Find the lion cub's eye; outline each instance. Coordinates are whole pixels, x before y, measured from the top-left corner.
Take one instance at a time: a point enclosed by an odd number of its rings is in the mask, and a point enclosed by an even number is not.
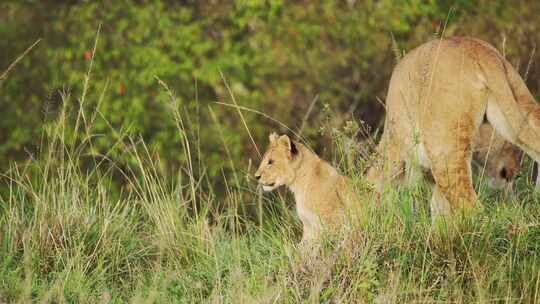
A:
[[[273,160],[268,160],[268,165],[272,165],[273,164]]]

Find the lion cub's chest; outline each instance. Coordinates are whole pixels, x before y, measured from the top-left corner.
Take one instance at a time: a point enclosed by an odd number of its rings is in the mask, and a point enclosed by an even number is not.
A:
[[[333,225],[338,218],[342,213],[342,205],[338,194],[344,178],[338,173],[336,169],[322,161],[319,161],[311,167],[314,168],[297,181],[296,187],[292,188],[295,197],[297,213],[300,219],[304,225],[304,229],[320,230],[323,225]]]
[[[315,226],[319,226],[321,225],[320,221],[320,217],[307,205],[307,200],[309,196],[305,193],[300,193],[296,194],[295,193],[296,208],[298,215],[300,219],[304,225]]]

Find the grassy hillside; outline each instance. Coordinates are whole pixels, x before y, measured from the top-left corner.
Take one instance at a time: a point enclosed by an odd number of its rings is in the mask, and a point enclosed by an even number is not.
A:
[[[169,302],[192,303],[409,303],[414,302],[503,303],[534,303],[540,301],[540,201],[532,192],[531,182],[525,171],[518,180],[518,197],[510,202],[503,194],[486,192],[481,181],[477,182],[486,211],[445,227],[432,227],[428,212],[429,187],[425,184],[406,191],[390,190],[382,206],[366,200],[367,211],[354,227],[345,227],[338,235],[326,235],[318,252],[301,250],[297,246],[301,233],[301,228],[292,207],[294,201],[285,191],[261,196],[250,176],[257,161],[247,168],[237,167],[232,175],[222,175],[226,190],[224,195],[217,196],[204,173],[199,172],[200,179],[194,179],[193,168],[202,167],[190,162],[199,151],[186,129],[191,119],[183,115],[173,93],[161,82],[171,116],[183,138],[179,149],[186,159],[176,177],[168,176],[160,164],[159,156],[150,151],[143,139],[116,129],[118,140],[106,155],[93,154],[92,146],[100,135],[92,133],[92,123],[101,117],[98,111],[72,113],[65,107],[43,136],[40,154],[24,163],[14,164],[2,178],[6,185],[0,206],[0,299],[5,302],[26,302],[33,300],[48,302],[159,303]],[[360,175],[365,164],[359,157],[344,149],[348,130],[333,129],[334,164],[354,178],[355,182],[362,182]],[[110,155],[127,154],[136,161],[128,167],[119,167]],[[121,178],[126,186],[113,192],[113,179]],[[74,98],[64,94],[64,104],[68,105]]]
[[[263,195],[252,177],[271,131],[301,133],[303,141],[360,185],[376,138],[391,70],[402,53],[437,35],[473,35],[491,42],[512,62],[534,92],[540,85],[536,43],[540,38],[540,1],[326,1],[322,2],[248,1],[26,1],[0,3],[0,68],[0,230],[0,303],[280,303],[540,303],[540,194],[534,193],[529,159],[517,181],[515,198],[487,189],[480,171],[474,183],[486,210],[445,225],[433,226],[429,214],[430,184],[422,183],[411,189],[387,189],[382,204],[365,200],[365,212],[354,225],[324,236],[318,249],[299,248],[301,225],[294,210],[294,198],[284,189]],[[40,42],[7,74],[2,71],[40,37]]]

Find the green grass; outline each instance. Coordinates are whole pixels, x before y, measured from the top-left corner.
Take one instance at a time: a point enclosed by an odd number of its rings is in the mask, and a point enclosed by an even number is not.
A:
[[[425,185],[392,193],[384,205],[366,204],[371,206],[355,227],[348,227],[338,234],[327,236],[318,254],[306,254],[296,248],[302,230],[292,208],[292,199],[288,194],[259,196],[254,182],[231,178],[226,191],[219,193],[192,178],[189,163],[176,178],[165,176],[143,142],[126,138],[117,146],[139,161],[121,171],[126,184],[121,192],[112,191],[116,166],[113,160],[83,164],[91,142],[87,137],[75,144],[68,139],[68,119],[61,120],[51,128],[47,147],[40,158],[12,168],[4,177],[6,187],[0,207],[0,298],[6,302],[48,301],[59,302],[95,302],[276,303],[323,302],[328,303],[494,302],[507,303],[532,303],[540,301],[540,205],[525,177],[517,181],[520,191],[518,202],[497,201],[502,196],[492,193],[480,193],[487,210],[454,226],[449,233],[432,227],[428,212],[429,188]],[[358,168],[344,167],[345,172],[359,172]]]
[[[216,215],[210,206],[214,201],[198,201],[204,208],[197,217],[189,209],[184,186],[167,187],[165,179],[145,171],[145,181],[134,183],[135,191],[114,197],[108,194],[109,179],[78,171],[67,162],[58,166],[36,167],[35,183],[18,173],[11,177],[10,195],[2,201],[0,267],[2,300],[8,302],[38,300],[65,302],[161,302],[264,303],[332,302],[351,303],[387,299],[389,303],[432,302],[536,302],[540,296],[540,229],[539,224],[540,204],[525,198],[519,202],[490,202],[485,212],[467,220],[456,228],[458,233],[447,235],[433,228],[427,212],[428,191],[424,188],[397,193],[385,206],[371,209],[359,225],[327,239],[318,256],[305,255],[296,249],[300,231],[294,216],[279,199],[264,201],[262,224],[230,207]],[[249,190],[231,190],[230,197],[257,195],[250,193],[235,193]]]
[[[177,176],[171,176],[160,166],[159,159],[141,139],[118,130],[118,142],[107,155],[93,155],[92,144],[100,136],[91,132],[92,121],[100,115],[80,113],[71,116],[66,105],[57,121],[48,127],[39,156],[21,164],[13,164],[11,170],[2,176],[3,190],[0,203],[0,302],[121,303],[202,303],[399,303],[430,302],[481,303],[540,303],[540,202],[525,174],[518,181],[518,200],[509,203],[496,193],[480,191],[485,211],[451,224],[449,228],[432,226],[428,210],[429,187],[425,184],[409,190],[390,191],[382,205],[366,201],[366,212],[355,225],[323,239],[318,254],[297,249],[302,227],[294,213],[292,197],[284,191],[261,196],[247,169],[236,166],[236,171],[223,175],[224,190],[215,190],[209,177],[197,172],[192,161],[195,151],[186,118],[181,115],[173,93],[169,92],[173,115],[183,139],[182,151],[185,161]],[[363,182],[358,175],[363,166],[344,150],[343,136],[334,139],[335,161],[343,172],[354,175],[355,182]],[[134,161],[122,163],[111,156],[121,154]],[[114,185],[120,180],[124,186],[119,190]],[[64,105],[71,104],[66,95]]]

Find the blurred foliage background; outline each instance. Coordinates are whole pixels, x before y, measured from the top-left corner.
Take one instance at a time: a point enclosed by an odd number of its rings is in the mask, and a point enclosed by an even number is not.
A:
[[[181,152],[183,135],[198,150],[193,163],[218,185],[233,165],[247,171],[249,158],[258,163],[257,153],[236,110],[214,102],[233,103],[223,79],[228,83],[239,105],[260,111],[283,122],[293,130],[298,130],[304,123],[303,133],[320,153],[331,153],[320,148],[328,138],[319,134],[326,108],[333,112],[331,126],[341,129],[348,120],[362,121],[374,129],[378,128],[384,115],[383,101],[393,66],[400,54],[444,32],[444,36],[471,35],[488,41],[502,51],[527,79],[530,90],[536,95],[540,82],[540,61],[536,52],[536,42],[540,41],[540,2],[488,0],[472,1],[387,1],[281,1],[132,1],[3,1],[0,8],[0,73],[37,38],[42,40],[16,67],[0,85],[0,167],[5,170],[13,160],[22,161],[38,153],[48,124],[56,119],[62,106],[76,110],[81,106],[90,112],[97,109],[99,118],[91,125],[92,133],[96,135],[89,155],[105,154],[120,141],[119,130],[139,137],[148,144],[164,170],[174,174],[187,154]],[[281,126],[260,115],[244,111],[244,116],[256,143],[264,148],[270,130],[286,132]],[[167,92],[158,82],[158,77],[175,92],[186,127],[185,134],[177,129],[168,104]],[[100,31],[87,95],[83,104],[80,99],[99,26]],[[119,150],[111,157],[120,164],[129,165],[130,160]],[[63,105],[62,94],[70,94],[69,105]]]

